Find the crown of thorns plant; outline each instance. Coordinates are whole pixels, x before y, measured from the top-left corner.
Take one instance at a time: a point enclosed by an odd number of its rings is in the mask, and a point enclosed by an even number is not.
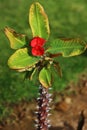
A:
[[[58,71],[60,76],[62,75],[62,73],[58,62],[56,60],[55,62],[55,57],[57,57],[61,55],[63,57],[68,57],[78,55],[82,53],[86,50],[87,46],[86,42],[78,38],[74,39],[63,39],[65,38],[59,39],[61,38],[54,39],[50,41],[49,39],[50,31],[48,18],[42,6],[37,2],[36,2],[32,4],[29,11],[29,22],[33,36],[30,41],[29,38],[24,34],[19,34],[17,33],[12,29],[8,27],[5,28],[5,33],[8,38],[10,42],[10,47],[15,50],[14,54],[12,54],[8,61],[8,64],[10,68],[20,72],[26,72],[27,76],[28,79],[33,80],[33,76],[38,72],[38,78],[39,82],[44,86],[42,87],[48,88],[51,86],[52,82],[52,65]]]

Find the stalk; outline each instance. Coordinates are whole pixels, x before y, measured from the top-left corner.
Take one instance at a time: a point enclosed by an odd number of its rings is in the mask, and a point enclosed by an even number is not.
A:
[[[49,114],[50,116],[49,112],[50,108],[49,109],[49,104],[51,101],[51,97],[50,99],[51,95],[51,94],[48,93],[48,88],[46,88],[41,85],[40,84],[39,91],[39,98],[37,98],[37,103],[38,105],[37,109],[38,109],[36,113],[37,117],[36,124],[35,126],[37,127],[37,130],[48,130],[50,126],[49,122],[50,122],[48,119]]]

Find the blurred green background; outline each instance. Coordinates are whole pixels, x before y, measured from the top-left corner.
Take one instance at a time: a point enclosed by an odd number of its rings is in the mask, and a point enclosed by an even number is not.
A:
[[[37,0],[0,0],[0,106],[6,102],[10,103],[14,103],[18,101],[25,100],[29,100],[33,99],[37,95],[38,89],[38,85],[28,81],[24,81],[24,75],[9,69],[7,65],[7,61],[9,57],[12,53],[13,51],[10,49],[8,40],[4,34],[4,30],[5,26],[9,26],[15,30],[19,33],[25,33],[31,38],[32,36],[30,28],[28,21],[28,17],[29,9],[31,4]],[[84,40],[87,41],[87,0],[38,0],[43,6],[48,16],[50,24],[51,32],[50,39],[61,37],[72,38],[79,37]],[[53,72],[54,74],[53,91],[57,91],[64,90],[65,87],[71,82],[75,82],[79,79],[78,78],[81,73],[87,73],[87,50],[85,53],[79,56],[68,58],[64,58],[60,57],[58,60],[60,63],[63,72],[63,76],[64,77],[60,78]],[[4,107],[0,107],[0,113],[2,113]]]

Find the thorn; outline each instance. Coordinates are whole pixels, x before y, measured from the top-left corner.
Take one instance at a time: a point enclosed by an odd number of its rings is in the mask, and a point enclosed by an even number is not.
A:
[[[50,126],[52,125],[48,124],[48,128],[52,127]]]
[[[50,98],[52,95],[53,94],[47,94],[47,98]]]
[[[45,99],[43,99],[43,102],[45,102]]]
[[[40,100],[40,98],[37,98],[37,100]]]
[[[43,102],[42,107],[46,105],[46,103],[44,103]]]
[[[53,99],[52,98],[48,99],[52,101]]]
[[[41,118],[41,121],[43,121],[44,117],[43,115]]]
[[[37,110],[35,113],[36,114],[38,114]]]
[[[49,97],[53,96],[51,95],[53,94],[49,94]]]
[[[38,123],[39,122],[38,119],[35,119],[35,122]]]
[[[48,117],[52,115],[53,114],[48,113],[50,114],[47,115]]]
[[[52,101],[51,97],[49,100],[49,103],[53,102]]]
[[[40,126],[41,129],[44,127]]]
[[[47,112],[49,112],[48,108],[46,111]]]
[[[48,92],[44,91],[43,90],[42,94],[46,94]]]
[[[38,128],[38,124],[35,124],[35,127]]]

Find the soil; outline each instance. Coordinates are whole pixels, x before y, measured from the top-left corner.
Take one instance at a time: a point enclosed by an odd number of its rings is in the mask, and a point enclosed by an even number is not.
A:
[[[80,78],[77,84],[70,83],[70,84],[64,92],[60,93],[54,93],[52,98],[53,98],[51,105],[52,110],[50,112],[52,115],[48,118],[50,118],[50,122],[51,126],[49,130],[87,130],[87,75],[85,75],[83,74]],[[12,113],[9,117],[5,119],[1,122],[0,123],[0,130],[36,130],[36,128],[34,126],[35,115],[34,113],[36,110],[36,101],[31,102],[22,101],[21,103],[17,104],[11,104],[12,109],[13,107],[13,111]],[[80,128],[77,127],[79,126]],[[82,124],[82,128],[81,126]]]

